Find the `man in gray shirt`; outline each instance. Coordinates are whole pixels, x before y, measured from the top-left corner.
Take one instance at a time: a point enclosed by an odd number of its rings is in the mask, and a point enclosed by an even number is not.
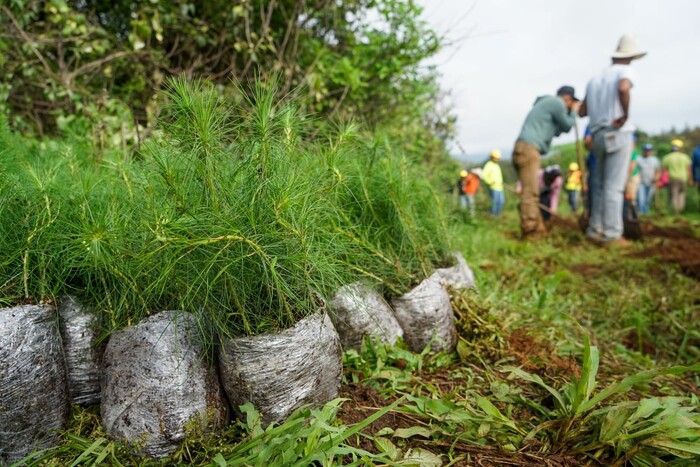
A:
[[[622,238],[623,230],[623,215],[624,189],[628,174],[633,128],[629,123],[630,95],[634,80],[634,72],[630,65],[633,60],[643,57],[647,53],[638,51],[635,39],[631,36],[625,35],[620,39],[617,50],[612,54],[612,64],[590,80],[587,86],[586,95],[579,112],[580,116],[589,116],[593,142],[593,151],[596,157],[596,168],[591,175],[592,208],[586,235],[595,242],[608,245],[629,246],[628,242]]]

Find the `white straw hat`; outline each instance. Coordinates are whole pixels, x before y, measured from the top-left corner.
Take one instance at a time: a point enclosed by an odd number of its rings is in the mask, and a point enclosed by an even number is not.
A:
[[[621,37],[616,50],[612,55],[612,58],[616,58],[627,59],[625,58],[637,59],[641,58],[646,55],[647,52],[641,52],[638,48],[636,39],[634,36],[626,34]]]

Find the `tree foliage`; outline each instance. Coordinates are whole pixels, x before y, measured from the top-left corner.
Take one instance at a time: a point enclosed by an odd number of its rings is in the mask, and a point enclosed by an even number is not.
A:
[[[0,96],[15,128],[39,134],[50,134],[76,127],[98,140],[119,133],[122,139],[137,139],[137,125],[151,127],[159,107],[156,94],[167,76],[203,77],[219,85],[220,93],[236,94],[232,82],[264,81],[272,74],[282,76],[281,97],[293,91],[301,96],[306,111],[332,117],[356,118],[373,128],[379,126],[405,127],[421,135],[415,139],[430,151],[451,133],[452,119],[436,110],[439,97],[435,71],[421,64],[440,48],[440,37],[419,18],[421,10],[413,0],[248,0],[239,2],[188,0],[11,0],[0,6]]]

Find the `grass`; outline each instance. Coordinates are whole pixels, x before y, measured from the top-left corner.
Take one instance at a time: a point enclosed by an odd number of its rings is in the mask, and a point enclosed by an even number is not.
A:
[[[3,220],[0,241],[0,299],[5,305],[52,298],[61,293],[79,291],[100,310],[105,332],[132,324],[155,310],[179,308],[196,313],[212,344],[219,335],[250,335],[286,327],[315,310],[337,285],[363,278],[380,285],[387,294],[399,294],[426,276],[455,249],[462,251],[475,273],[478,291],[452,293],[460,341],[455,352],[414,354],[402,345],[388,347],[367,342],[361,352],[345,352],[344,397],[321,408],[304,407],[282,424],[263,427],[253,407],[244,408],[248,417],[216,436],[200,433],[193,424],[179,451],[161,461],[138,458],[103,433],[95,409],[74,408],[61,446],[38,455],[28,465],[84,465],[105,462],[116,465],[256,465],[338,465],[432,465],[480,462],[484,465],[584,462],[608,465],[695,465],[700,458],[698,402],[700,335],[697,329],[699,284],[674,265],[660,263],[657,258],[598,248],[585,242],[574,228],[558,227],[548,239],[534,243],[517,240],[517,215],[511,207],[500,220],[487,217],[484,197],[475,219],[451,209],[403,154],[348,123],[327,134],[323,144],[305,142],[303,120],[293,105],[274,101],[265,86],[253,88],[247,109],[227,107],[206,84],[173,80],[167,95],[171,105],[162,126],[134,161],[115,154],[98,163],[80,156],[69,142],[23,142],[0,130],[0,214]],[[674,226],[684,219],[656,216],[654,222]],[[630,253],[644,253],[644,246],[635,246]],[[378,396],[369,401],[360,398],[368,393]],[[691,194],[689,208],[699,201]],[[695,213],[684,221],[697,222]]]
[[[681,274],[675,266],[660,267],[655,258],[631,258],[627,252],[600,249],[581,241],[577,232],[559,228],[545,241],[526,244],[514,238],[518,223],[512,211],[501,220],[483,219],[457,226],[453,233],[475,272],[478,290],[452,293],[461,345],[452,353],[408,352],[401,342],[393,347],[366,341],[361,352],[347,351],[344,356],[343,402],[335,401],[319,411],[303,410],[304,426],[296,416],[279,426],[258,427],[253,410],[245,421],[217,437],[202,438],[193,432],[173,459],[193,465],[220,465],[232,461],[254,466],[254,455],[264,455],[268,465],[288,465],[313,454],[323,465],[338,465],[341,461],[356,465],[406,464],[417,455],[424,465],[531,465],[535,463],[609,465],[696,465],[700,457],[700,418],[698,400],[697,340],[684,338],[681,329],[694,330],[699,282]],[[74,460],[100,439],[99,430],[94,435],[66,441],[53,459]],[[131,457],[115,442],[107,452],[126,466],[148,461]],[[322,443],[329,439],[341,440],[330,449]],[[641,349],[631,337],[639,335],[645,344]],[[676,285],[677,295],[667,292],[670,284]],[[95,452],[107,450],[106,439]],[[665,304],[663,310],[652,304]]]

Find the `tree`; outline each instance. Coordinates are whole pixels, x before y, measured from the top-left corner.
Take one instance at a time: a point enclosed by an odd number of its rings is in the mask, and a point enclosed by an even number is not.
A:
[[[159,107],[155,95],[168,75],[202,76],[217,83],[224,93],[235,91],[230,79],[245,82],[256,78],[264,80],[272,73],[282,76],[281,96],[293,90],[303,93],[307,110],[321,115],[357,118],[373,126],[393,121],[397,126],[418,123],[426,127],[436,123],[435,104],[439,94],[434,71],[423,68],[421,62],[438,51],[441,39],[419,17],[421,10],[412,0],[249,0],[233,3],[221,0],[13,0],[0,8],[0,49],[5,57],[1,66],[0,85],[7,95],[7,107],[16,128],[41,134],[58,132],[66,118],[96,121],[98,115],[118,113],[122,103],[131,110],[135,122],[148,127]]]

